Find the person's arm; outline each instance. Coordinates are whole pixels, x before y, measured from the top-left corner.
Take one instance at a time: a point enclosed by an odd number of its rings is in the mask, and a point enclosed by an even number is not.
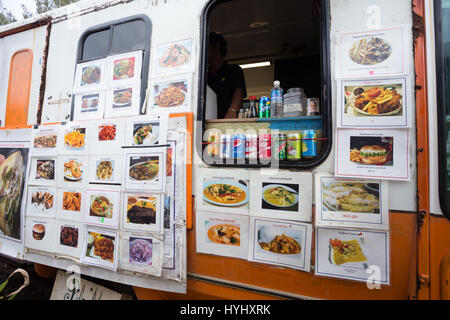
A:
[[[243,104],[243,99],[245,98],[244,91],[242,88],[236,88],[233,94],[232,100],[230,105],[224,118],[227,119],[237,118],[238,116],[239,110],[242,108]]]

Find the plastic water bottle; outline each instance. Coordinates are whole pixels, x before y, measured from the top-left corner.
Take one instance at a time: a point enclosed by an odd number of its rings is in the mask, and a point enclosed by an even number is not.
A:
[[[280,86],[280,81],[275,80],[277,81],[274,81],[274,86],[271,91],[271,116],[274,117],[283,117],[284,115],[283,90]]]

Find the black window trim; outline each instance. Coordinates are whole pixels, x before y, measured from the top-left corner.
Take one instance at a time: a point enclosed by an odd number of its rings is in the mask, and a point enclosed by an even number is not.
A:
[[[450,198],[446,196],[449,192],[447,178],[448,174],[447,165],[447,145],[446,114],[445,110],[446,106],[445,86],[444,61],[442,41],[442,29],[441,0],[434,0],[435,35],[435,44],[436,48],[435,52],[436,64],[436,79],[437,101],[437,113],[438,151],[439,198],[441,209],[445,216],[450,220]]]
[[[139,112],[141,115],[142,106],[145,100],[147,90],[150,66],[150,54],[152,30],[152,23],[149,17],[143,14],[139,14],[116,20],[115,20],[86,29],[79,38],[77,48],[77,52],[74,75],[75,80],[77,64],[106,58],[111,55],[111,51],[113,35],[113,26],[138,20],[144,21],[147,30],[145,47],[142,49],[143,53],[142,59],[140,97]],[[108,55],[92,59],[82,60],[83,46],[84,42],[89,34],[110,29],[108,43]],[[70,119],[73,122],[74,110],[74,99],[72,99]],[[119,52],[115,52],[114,55],[122,54],[130,51],[121,51]],[[140,48],[133,51],[141,50]]]
[[[279,166],[283,169],[290,169],[311,170],[323,163],[327,159],[331,152],[333,140],[332,109],[332,87],[331,72],[330,49],[330,0],[320,0],[321,8],[321,61],[321,77],[322,81],[321,112],[323,124],[322,133],[322,137],[326,138],[323,143],[323,147],[321,153],[315,158],[307,162],[280,162]],[[201,15],[200,30],[199,82],[198,90],[199,94],[197,109],[197,114],[196,147],[198,153],[203,162],[203,136],[206,125],[205,115],[206,103],[207,77],[207,53],[209,14],[217,5],[233,0],[210,0],[205,6]],[[271,166],[260,164],[209,164],[207,165],[218,167],[226,167],[259,168]]]

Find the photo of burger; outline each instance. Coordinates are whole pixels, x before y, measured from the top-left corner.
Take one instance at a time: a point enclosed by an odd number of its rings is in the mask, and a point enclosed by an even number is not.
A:
[[[370,165],[374,165],[393,166],[393,137],[351,137],[350,148],[350,161],[354,163]]]
[[[33,238],[36,240],[41,240],[44,238],[45,234],[45,226],[42,224],[35,224],[33,227],[33,232],[32,230],[33,236]]]

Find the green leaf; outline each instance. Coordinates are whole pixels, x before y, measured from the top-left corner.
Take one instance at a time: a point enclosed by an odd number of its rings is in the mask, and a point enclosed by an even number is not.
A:
[[[8,282],[8,280],[6,280],[1,284],[0,285],[0,292],[2,292],[6,286]]]
[[[9,300],[13,300],[16,296],[16,294],[15,294],[11,296],[7,299]]]

